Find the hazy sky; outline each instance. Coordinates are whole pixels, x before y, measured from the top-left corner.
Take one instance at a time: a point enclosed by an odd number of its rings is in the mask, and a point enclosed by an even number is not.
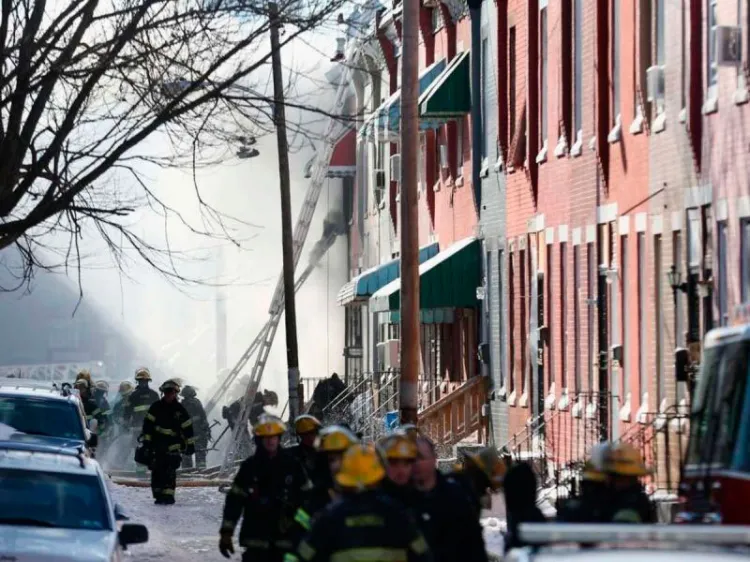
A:
[[[198,237],[174,219],[165,226],[163,218],[145,210],[134,217],[135,229],[156,243],[163,244],[165,227],[172,247],[189,252],[190,260],[177,263],[181,270],[196,277],[214,277],[223,260],[223,282],[227,282],[228,366],[232,367],[266,320],[270,297],[281,271],[280,201],[275,135],[258,139],[259,157],[247,160],[232,159],[199,172],[197,179],[202,195],[220,210],[250,224],[244,226],[234,225],[234,237],[242,242],[241,247]],[[177,372],[198,386],[201,398],[215,379],[215,287],[196,287],[179,290],[139,260],[129,263],[125,276],[106,264],[111,263],[93,235],[85,234],[86,249],[94,255],[83,275],[85,297],[114,319],[118,319],[164,359],[170,358]],[[343,370],[343,308],[336,305],[336,293],[347,278],[345,239],[340,239],[299,294],[297,308],[302,376],[318,377]],[[336,34],[326,33],[288,47],[282,54],[288,77],[296,79],[295,94],[306,103],[313,99],[327,111],[334,96],[325,90],[324,73],[329,67]],[[164,170],[148,168],[151,185],[163,199],[181,210],[192,224],[202,226],[190,170]],[[321,233],[324,215],[341,203],[341,180],[326,180],[299,267],[305,267],[308,252]],[[279,392],[281,405],[286,401],[286,364],[283,320],[266,371],[263,385]],[[304,151],[291,155],[293,223],[310,182],[303,177],[304,166],[313,153],[309,145]],[[312,128],[323,129],[325,118],[308,115]],[[303,73],[296,76],[289,69]]]

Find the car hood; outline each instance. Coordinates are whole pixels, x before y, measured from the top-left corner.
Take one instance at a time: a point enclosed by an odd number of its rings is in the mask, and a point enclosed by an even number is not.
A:
[[[58,447],[65,449],[74,449],[76,450],[82,446],[85,446],[85,442],[80,439],[75,439],[60,437],[35,435],[22,433],[16,433],[12,435],[12,440],[24,443],[45,445],[49,446]]]
[[[116,546],[117,536],[116,531],[100,531],[50,528],[8,525],[0,525],[0,562],[108,562]]]

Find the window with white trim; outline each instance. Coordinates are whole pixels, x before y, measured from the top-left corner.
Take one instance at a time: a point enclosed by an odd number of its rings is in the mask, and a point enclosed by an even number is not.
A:
[[[707,0],[707,15],[706,19],[707,27],[707,41],[708,43],[706,51],[707,56],[706,65],[706,74],[708,94],[708,98],[715,98],[718,94],[717,88],[718,82],[718,55],[716,41],[716,28],[718,24],[717,12],[718,10],[718,0]]]
[[[539,121],[540,125],[540,133],[539,148],[542,149],[547,139],[548,129],[547,110],[548,96],[548,17],[547,0],[540,0],[539,25],[540,72],[540,94],[539,105],[540,117]]]

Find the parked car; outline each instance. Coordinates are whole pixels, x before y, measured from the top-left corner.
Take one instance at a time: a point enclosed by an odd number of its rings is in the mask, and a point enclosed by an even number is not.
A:
[[[16,379],[0,379],[0,423],[12,427],[21,434],[13,437],[17,440],[69,448],[76,453],[82,446],[89,456],[97,445],[98,437],[87,426],[84,410],[80,399],[73,394],[65,395],[48,384],[43,386],[39,383],[23,381]]]
[[[750,554],[750,527],[730,526],[721,527],[705,526],[689,527],[677,525],[629,524],[546,523],[520,524],[518,533],[522,541],[530,546],[512,549],[505,557],[505,562],[629,562],[635,560],[642,562],[702,562],[706,560],[713,562],[739,562],[747,559]]]
[[[44,562],[49,561],[109,562],[122,560],[122,552],[128,545],[148,542],[148,529],[143,525],[117,522],[127,519],[111,498],[106,482],[106,477],[97,461],[71,449],[11,440],[0,441],[0,559],[5,560]]]

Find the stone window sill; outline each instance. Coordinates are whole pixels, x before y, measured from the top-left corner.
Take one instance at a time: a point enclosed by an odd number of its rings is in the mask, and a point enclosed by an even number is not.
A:
[[[652,127],[653,132],[657,134],[664,131],[666,128],[666,120],[667,118],[666,113],[663,109],[657,115],[654,120]]]
[[[701,112],[705,115],[716,113],[718,110],[718,96],[714,96],[707,99],[704,104]]]
[[[568,147],[567,145],[567,141],[564,135],[561,135],[558,140],[554,153],[557,158],[561,158],[565,156]]]
[[[629,130],[630,134],[635,135],[643,133],[643,121],[644,121],[642,113],[639,111],[630,126]]]

